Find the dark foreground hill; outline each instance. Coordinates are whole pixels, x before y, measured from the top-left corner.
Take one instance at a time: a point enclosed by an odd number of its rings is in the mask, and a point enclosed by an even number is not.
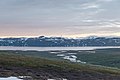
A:
[[[49,37],[39,36],[41,37],[29,38],[0,38],[0,46],[28,46],[43,47],[57,47],[55,46],[60,47],[66,47],[81,46],[120,46],[120,38],[118,37],[110,37],[112,38],[108,37],[110,38],[106,37],[92,37],[84,38],[80,39],[82,38],[75,39],[71,38],[55,37]]]
[[[96,66],[88,64],[81,64],[73,63],[65,61],[56,61],[50,60],[39,58],[29,56],[21,55],[9,54],[9,52],[4,52],[6,53],[0,52],[0,75],[1,77],[16,76],[16,77],[23,76],[28,76],[29,79],[23,79],[26,80],[49,80],[47,79],[62,80],[66,79],[69,80],[120,80],[120,69],[114,68],[104,67],[100,66]]]

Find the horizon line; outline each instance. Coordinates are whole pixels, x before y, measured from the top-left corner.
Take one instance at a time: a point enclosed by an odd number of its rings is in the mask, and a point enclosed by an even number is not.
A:
[[[0,38],[33,38],[42,36],[47,37],[57,37],[70,38],[80,38],[93,37],[120,37],[120,36],[113,35],[105,36],[92,35],[87,36],[83,36],[71,37],[67,36],[69,37],[65,36],[50,36],[41,35],[37,36],[0,36]]]

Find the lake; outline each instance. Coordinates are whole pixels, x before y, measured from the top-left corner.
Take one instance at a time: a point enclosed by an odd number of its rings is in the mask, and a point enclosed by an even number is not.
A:
[[[29,51],[29,50],[36,51],[49,51],[53,50],[51,51],[60,50],[91,50],[98,49],[111,48],[120,48],[120,46],[112,46],[100,47],[102,46],[98,47],[18,47],[6,46],[2,46],[1,45],[0,50],[16,50]]]

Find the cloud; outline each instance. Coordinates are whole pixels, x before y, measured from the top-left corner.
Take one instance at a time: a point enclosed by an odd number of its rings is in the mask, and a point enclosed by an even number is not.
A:
[[[116,0],[99,0],[97,1],[104,2],[111,2]]]
[[[100,5],[95,3],[86,3],[82,5],[82,9],[96,9],[100,7]]]
[[[23,33],[27,33],[28,28],[30,34],[34,33],[39,35],[40,34],[48,33],[52,35],[55,35],[55,33],[60,34],[66,34],[70,35],[75,34],[83,34],[85,33],[89,35],[89,34],[94,32],[96,34],[102,33],[104,34],[112,32],[115,33],[115,31],[118,32],[120,31],[120,24],[119,20],[120,16],[120,12],[119,7],[120,7],[119,2],[119,0],[1,0],[0,3],[0,28],[2,32],[7,34],[6,28],[10,28],[11,30],[9,31],[14,32],[16,32],[16,34],[19,30],[21,33],[21,35],[23,30]],[[34,28],[35,28],[34,32],[32,32]]]
[[[82,20],[82,22],[89,22],[87,23],[91,22],[95,22],[95,20]]]

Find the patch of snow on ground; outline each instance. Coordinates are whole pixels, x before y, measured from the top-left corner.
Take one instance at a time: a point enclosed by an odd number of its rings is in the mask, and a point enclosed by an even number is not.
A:
[[[76,62],[85,64],[87,63],[79,60],[78,60]]]
[[[51,52],[49,53],[55,54],[62,53],[60,52]]]
[[[77,60],[77,56],[74,54],[78,54],[76,53],[67,53],[63,54],[65,53],[59,53],[61,54],[56,54],[56,56],[60,57],[66,60],[68,60],[72,62],[83,63],[87,63],[85,62],[80,61],[82,60]],[[51,53],[55,53],[57,52],[53,52]],[[61,50],[61,52],[62,52],[62,51]]]
[[[77,57],[78,56],[72,55],[71,56],[71,57],[76,59]]]
[[[71,58],[70,56],[66,56],[64,57],[63,58],[63,59],[70,60],[72,62],[76,62],[76,58]]]
[[[65,56],[65,54],[57,54],[57,56],[61,56],[59,57]]]
[[[78,54],[76,53],[67,53],[70,54]]]
[[[23,79],[19,79],[16,77],[12,77],[4,78],[0,77],[0,80],[21,80]]]

